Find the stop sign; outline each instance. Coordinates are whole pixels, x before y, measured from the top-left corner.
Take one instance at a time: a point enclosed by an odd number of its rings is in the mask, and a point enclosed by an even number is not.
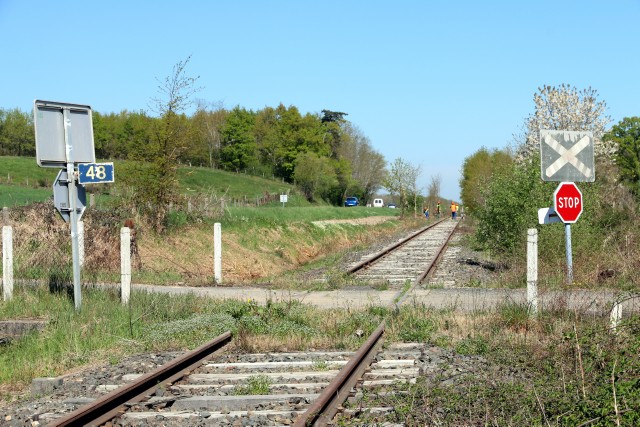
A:
[[[572,182],[562,182],[557,188],[554,193],[554,209],[561,220],[565,223],[574,223],[577,221],[583,210],[582,194],[576,185]]]

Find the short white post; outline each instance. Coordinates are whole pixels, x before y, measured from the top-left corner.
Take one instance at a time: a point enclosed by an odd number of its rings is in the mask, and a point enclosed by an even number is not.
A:
[[[2,212],[3,210],[3,219],[4,225],[9,225],[9,211],[8,207],[3,207]]]
[[[90,208],[94,208],[95,206],[95,194],[91,193],[89,196],[89,206]]]
[[[530,308],[530,313],[534,315],[538,313],[538,291],[537,287],[538,271],[538,234],[537,229],[528,229],[527,238],[527,303]]]
[[[81,268],[83,267],[85,259],[85,241],[84,236],[85,236],[84,232],[85,230],[83,221],[78,221],[78,234],[79,264]]]
[[[613,307],[610,314],[610,325],[611,329],[615,334],[617,331],[617,327],[620,322],[622,318],[622,306],[621,302],[616,302]]]
[[[3,297],[5,301],[11,300],[13,293],[13,261],[12,226],[3,226],[2,230],[3,252]]]
[[[221,223],[215,223],[214,226],[214,280],[216,284],[222,283],[222,250],[221,227]]]
[[[122,304],[127,304],[129,303],[131,287],[131,250],[130,252],[131,239],[130,228],[122,226],[120,235],[121,239],[120,253],[121,255],[121,296]]]

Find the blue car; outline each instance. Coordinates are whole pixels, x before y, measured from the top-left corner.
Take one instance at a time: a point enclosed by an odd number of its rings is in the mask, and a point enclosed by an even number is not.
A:
[[[347,207],[358,206],[359,203],[357,198],[355,197],[347,197],[344,203],[344,206]]]

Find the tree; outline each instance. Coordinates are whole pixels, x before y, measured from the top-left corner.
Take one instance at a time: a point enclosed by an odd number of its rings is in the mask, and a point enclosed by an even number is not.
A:
[[[613,142],[617,145],[616,162],[620,171],[620,178],[636,197],[640,197],[640,117],[628,117],[612,127],[611,130],[604,135],[603,140]]]
[[[495,172],[506,165],[512,163],[512,158],[505,150],[496,150],[490,151],[483,147],[480,150],[465,159],[462,169],[462,176],[460,180],[461,196],[463,204],[466,208],[471,213],[479,207],[483,206],[485,202],[483,189],[487,186]]]
[[[610,148],[599,143],[607,125],[611,121],[610,117],[605,115],[606,103],[598,100],[598,92],[591,88],[579,90],[569,85],[562,84],[560,87],[542,86],[534,96],[535,110],[526,120],[526,130],[523,136],[524,140],[519,140],[518,155],[519,160],[529,160],[534,156],[539,155],[539,129],[578,131],[592,131],[596,142],[596,154],[612,154]]]
[[[392,195],[398,195],[400,199],[401,216],[403,216],[408,205],[408,197],[410,192],[413,191],[413,194],[417,193],[416,188],[416,180],[420,173],[420,168],[412,165],[399,157],[391,164],[389,173],[385,179],[384,186]]]
[[[430,208],[434,207],[440,198],[441,184],[441,177],[438,173],[437,175],[432,175],[427,190],[427,203]]]
[[[159,83],[158,90],[160,97],[152,99],[153,109],[159,116],[159,120],[152,122],[151,138],[145,146],[133,152],[133,157],[137,160],[141,160],[137,166],[136,173],[124,174],[131,176],[129,182],[134,190],[133,199],[138,208],[147,218],[155,230],[160,232],[166,229],[170,203],[176,199],[178,184],[176,175],[179,157],[186,146],[186,141],[188,126],[188,121],[183,111],[191,105],[191,96],[200,89],[194,87],[198,77],[190,77],[186,75],[186,67],[190,59],[190,55],[186,60],[178,62],[173,68],[173,72],[162,81],[157,79]]]
[[[335,172],[328,158],[324,157],[320,157],[314,153],[309,152],[299,154],[295,164],[294,177],[297,184],[302,190],[306,198],[310,201],[314,201],[317,195],[326,196],[332,188],[337,185],[337,180]]]
[[[229,113],[222,129],[221,135],[222,137],[220,153],[220,164],[224,169],[237,172],[255,166],[257,162],[257,147],[254,134],[255,112],[236,106]]]
[[[198,155],[203,149],[206,150],[207,165],[211,168],[216,168],[219,161],[222,137],[221,130],[225,122],[228,113],[223,107],[222,102],[208,104],[203,102],[200,102],[192,119],[193,123],[194,139],[200,143],[192,148],[191,158]]]
[[[5,110],[0,109],[0,155],[31,156],[35,155],[35,136],[32,115],[21,111],[17,109]]]
[[[359,128],[349,123],[345,123],[343,127],[344,129],[344,136],[339,148],[338,153],[340,159],[346,159],[351,165],[351,181],[348,188],[344,188],[345,193],[342,197],[346,196],[346,192],[353,192],[352,189],[359,188],[361,192],[360,196],[365,203],[370,201],[376,191],[380,189],[384,181],[386,174],[386,162],[383,156],[373,149],[369,140]]]

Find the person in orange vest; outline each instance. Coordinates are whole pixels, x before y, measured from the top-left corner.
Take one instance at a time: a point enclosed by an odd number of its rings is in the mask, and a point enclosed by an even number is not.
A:
[[[452,200],[450,210],[451,208],[451,214],[452,220],[455,220],[456,218],[456,204]]]

